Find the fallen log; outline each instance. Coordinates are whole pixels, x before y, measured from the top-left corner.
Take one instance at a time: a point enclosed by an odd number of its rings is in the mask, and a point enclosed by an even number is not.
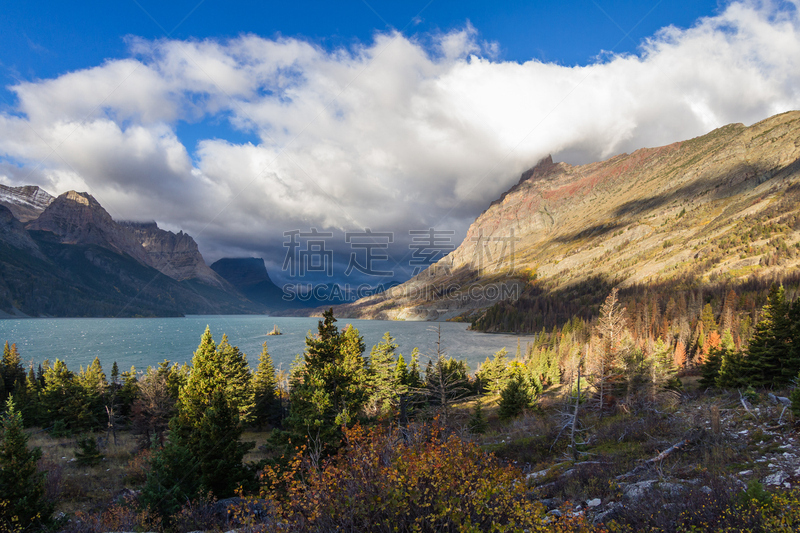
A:
[[[685,438],[651,458],[646,460],[629,472],[616,476],[616,480],[625,479],[648,469],[650,465],[662,461],[676,451],[681,449],[690,444],[695,439]]]

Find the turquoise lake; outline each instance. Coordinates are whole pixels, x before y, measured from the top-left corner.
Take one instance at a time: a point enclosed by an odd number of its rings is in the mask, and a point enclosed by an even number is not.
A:
[[[77,371],[98,356],[107,375],[115,360],[122,372],[134,366],[141,371],[166,359],[174,362],[190,362],[206,326],[210,326],[213,337],[218,342],[226,333],[230,343],[240,348],[248,357],[251,367],[256,366],[262,343],[266,341],[275,365],[288,371],[290,364],[304,350],[306,334],[317,331],[318,318],[244,316],[192,316],[181,318],[45,318],[0,320],[0,342],[16,343],[24,361],[37,364],[46,359],[53,361],[57,358],[66,362],[70,370]],[[420,349],[422,370],[436,349],[437,327],[441,327],[442,345],[449,356],[467,361],[472,373],[488,356],[505,347],[512,357],[516,353],[518,338],[512,335],[488,334],[468,331],[465,323],[440,323],[341,319],[336,324],[341,328],[352,323],[364,338],[368,351],[388,330],[395,337],[399,352],[407,357],[415,346]],[[279,336],[266,336],[276,324],[283,334]],[[526,345],[526,338],[521,337],[522,350]]]

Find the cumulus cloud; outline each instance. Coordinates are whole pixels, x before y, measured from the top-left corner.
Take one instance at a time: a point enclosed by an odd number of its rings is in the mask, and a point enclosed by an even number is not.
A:
[[[55,193],[74,188],[92,192],[115,218],[156,219],[168,228],[181,228],[195,236],[210,259],[229,254],[262,255],[279,269],[285,252],[283,232],[314,227],[336,232],[337,261],[346,261],[349,251],[340,232],[367,229],[396,232],[394,257],[408,253],[408,230],[432,227],[455,230],[458,241],[476,215],[518,179],[519,174],[549,152],[570,163],[583,163],[619,153],[693,137],[730,122],[751,123],[779,112],[800,107],[800,20],[797,2],[742,1],[730,4],[716,16],[700,19],[689,29],[666,27],[643,43],[637,55],[599,54],[595,64],[568,66],[532,61],[521,63],[496,60],[497,45],[480,41],[479,29],[466,23],[464,29],[420,41],[397,33],[377,33],[372,43],[331,51],[302,40],[245,35],[227,41],[130,40],[130,56],[53,79],[21,83],[13,87],[19,101],[15,110],[0,114],[0,173],[11,183],[35,182]],[[187,149],[176,134],[178,125],[221,122],[258,138],[257,145],[210,137]]]

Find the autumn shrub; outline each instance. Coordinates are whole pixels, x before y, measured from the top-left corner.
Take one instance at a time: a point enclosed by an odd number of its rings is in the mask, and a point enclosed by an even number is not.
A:
[[[152,456],[152,452],[149,448],[138,452],[129,460],[126,471],[127,475],[126,480],[130,483],[137,485],[143,484],[146,480],[147,476],[151,469],[150,464]]]
[[[380,428],[364,429],[358,426],[345,431],[346,447],[316,468],[301,454],[296,456],[284,470],[267,467],[263,473],[261,497],[272,508],[274,521],[262,526],[267,530],[273,528],[296,531],[519,531],[596,531],[581,515],[547,523],[542,505],[534,501],[517,469],[502,463],[473,443],[443,434],[437,424],[432,424],[424,437],[407,442],[399,432]]]
[[[59,529],[59,533],[102,533],[112,531],[162,531],[162,524],[160,518],[146,509],[140,509],[131,498],[111,505],[103,511],[92,513],[80,511],[73,516]]]
[[[170,531],[179,532],[217,530],[223,525],[215,510],[214,504],[216,500],[211,493],[207,493],[184,503],[178,513],[170,517]]]

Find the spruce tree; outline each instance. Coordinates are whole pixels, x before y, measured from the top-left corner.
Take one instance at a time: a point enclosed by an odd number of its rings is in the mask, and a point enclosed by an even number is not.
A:
[[[119,384],[119,378],[120,374],[118,365],[116,361],[114,361],[112,366],[111,377],[111,386],[116,388]]]
[[[408,367],[402,354],[398,354],[397,362],[395,366],[394,377],[396,383],[403,387],[407,389],[409,385],[409,372]]]
[[[24,386],[26,377],[26,373],[19,353],[15,344],[9,345],[7,341],[4,346],[2,362],[2,374],[4,383],[5,395],[13,395],[18,386]]]
[[[410,391],[419,389],[422,385],[419,363],[419,349],[415,347],[412,351],[410,362],[408,368],[408,378],[407,385]]]
[[[715,382],[717,387],[724,388],[740,388],[748,386],[750,382],[748,371],[748,362],[742,353],[734,350],[722,352],[719,371]]]
[[[207,326],[192,360],[192,367],[185,386],[181,388],[178,400],[178,412],[170,424],[169,442],[153,459],[153,468],[143,491],[143,502],[164,515],[172,513],[187,500],[209,491],[219,499],[231,496],[238,485],[247,482],[247,475],[242,463],[243,457],[254,444],[239,442],[242,432],[241,415],[248,416],[252,410],[253,395],[245,356],[237,348],[230,346],[225,335],[219,346],[215,344]]]
[[[319,321],[317,335],[306,337],[306,349],[302,358],[293,368],[290,386],[290,413],[286,423],[291,438],[295,441],[307,442],[329,454],[341,444],[341,427],[349,424],[363,406],[367,398],[367,375],[363,357],[364,343],[357,330],[351,326],[343,332],[338,331],[332,309],[323,313],[323,320]]]
[[[98,357],[95,357],[91,364],[87,367],[85,371],[82,368],[77,380],[82,389],[83,400],[86,406],[86,414],[87,422],[90,427],[98,427],[106,415],[105,408],[108,390],[109,386]]]
[[[704,362],[700,367],[701,377],[699,381],[699,386],[706,388],[717,386],[717,381],[722,364],[723,356],[726,350],[719,348],[711,348]]]
[[[257,370],[253,377],[252,386],[254,394],[254,421],[260,427],[266,424],[276,427],[280,425],[282,412],[281,404],[277,389],[278,385],[273,361],[268,351],[267,345],[265,341],[262,346],[262,351],[260,355]]]
[[[395,351],[398,346],[389,332],[386,332],[380,342],[372,348],[369,358],[369,374],[371,390],[369,402],[375,413],[379,416],[391,413],[396,404],[398,396],[401,392],[395,374],[397,364],[394,358]]]
[[[121,373],[121,384],[118,396],[119,407],[121,416],[130,416],[131,414],[132,407],[137,397],[139,389],[138,386],[137,371],[133,365],[129,370]]]
[[[470,432],[474,434],[484,434],[488,428],[488,421],[482,409],[482,403],[480,398],[478,398],[475,405],[472,416],[470,418],[467,426]]]
[[[782,370],[783,376],[783,380],[787,382],[795,379],[800,371],[800,297],[790,305],[787,318],[789,330],[790,344],[785,364]]]
[[[44,378],[45,384],[40,393],[41,422],[48,427],[58,422],[60,426],[69,431],[82,431],[89,428],[91,424],[91,418],[83,388],[78,382],[73,372],[69,370],[64,362],[56,359],[52,366],[48,364],[44,370]]]
[[[491,393],[496,394],[505,388],[508,382],[510,377],[508,373],[508,354],[507,349],[503,348],[496,352],[491,360],[487,357],[485,361],[481,366],[480,370],[476,373],[476,377],[480,380],[483,387]]]
[[[521,373],[515,372],[505,387],[500,393],[499,414],[501,420],[507,420],[517,417],[532,406],[533,400],[533,396],[530,385]]]
[[[762,310],[762,319],[756,326],[747,351],[747,357],[744,362],[744,369],[750,385],[757,387],[785,383],[788,379],[783,367],[791,358],[791,344],[790,325],[788,317],[788,306],[785,299],[785,292],[782,285],[772,285],[767,301]]]
[[[0,527],[5,531],[16,531],[20,526],[25,530],[37,524],[46,524],[50,519],[54,507],[44,499],[44,489],[45,473],[37,471],[37,463],[41,456],[40,448],[27,449],[28,438],[23,429],[21,414],[17,410],[11,397],[6,402],[0,437]]]
[[[225,398],[243,421],[249,420],[253,406],[253,397],[250,372],[245,355],[236,347],[230,345],[225,334],[218,346],[214,343],[208,326],[201,338],[201,342],[192,360],[192,366],[185,385],[180,392],[181,409],[192,419],[199,420],[214,391],[221,388]]]

